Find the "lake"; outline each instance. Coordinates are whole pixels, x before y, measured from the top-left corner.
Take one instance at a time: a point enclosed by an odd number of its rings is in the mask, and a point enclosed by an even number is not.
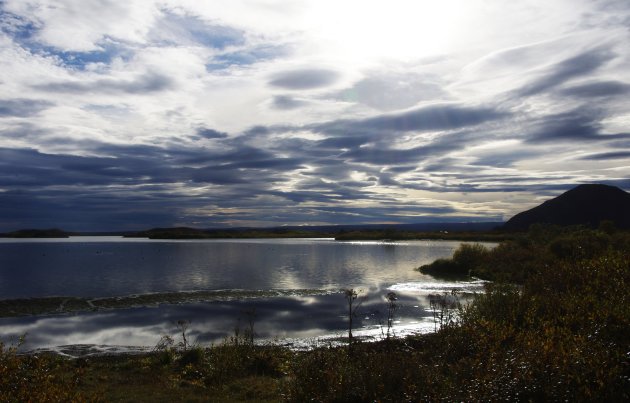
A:
[[[347,324],[345,299],[338,291],[344,288],[361,289],[361,306],[356,319],[356,333],[374,337],[383,334],[387,292],[396,292],[399,298],[394,331],[399,335],[433,330],[435,325],[428,301],[429,296],[454,290],[467,293],[482,290],[482,281],[444,282],[416,272],[414,268],[442,257],[450,257],[460,241],[340,242],[329,239],[150,240],[139,238],[104,237],[73,237],[66,239],[0,239],[0,299],[59,296],[76,297],[113,297],[171,292],[226,290],[251,290],[251,298],[219,300],[181,304],[163,304],[105,311],[0,319],[0,336],[6,341],[27,333],[25,348],[49,348],[64,345],[88,344],[90,351],[154,346],[162,334],[176,335],[177,320],[190,321],[189,335],[201,344],[218,342],[251,319],[255,319],[255,331],[260,340],[281,339],[285,344],[300,345],[318,338],[334,338],[344,334]],[[284,290],[289,292],[277,297],[256,298],[256,291]]]

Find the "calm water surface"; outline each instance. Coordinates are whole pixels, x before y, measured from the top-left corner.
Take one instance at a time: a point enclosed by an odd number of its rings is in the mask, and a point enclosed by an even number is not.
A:
[[[479,291],[483,284],[478,281],[445,282],[420,274],[412,269],[439,258],[450,256],[460,243],[452,241],[356,242],[337,242],[331,239],[167,240],[127,239],[118,237],[74,237],[67,239],[0,240],[0,299],[53,296],[95,297],[180,291],[231,289],[263,290],[272,289],[321,289],[336,290],[350,287],[362,290],[362,304],[356,322],[356,335],[382,336],[386,315],[385,294],[392,290],[399,296],[395,333],[399,335],[433,330],[434,326],[428,296],[453,290],[469,292]],[[57,346],[72,344],[88,344],[90,351],[153,346],[162,334],[177,335],[176,322],[183,319],[191,322],[189,336],[201,344],[218,342],[247,320],[247,312],[255,311],[257,335],[264,341],[279,338],[290,344],[299,345],[315,338],[333,338],[344,334],[347,324],[344,296],[336,293],[327,295],[263,298],[238,301],[220,301],[123,309],[110,311],[0,319],[0,339],[7,341],[27,332],[26,349],[41,348],[64,349]]]
[[[421,275],[412,269],[441,257],[449,257],[460,242],[450,241],[368,242],[337,242],[332,239],[193,240],[167,241],[113,237],[72,237],[68,239],[34,240],[0,240],[0,298],[57,296],[99,297],[173,291],[232,289],[275,289],[372,287],[422,279],[432,281],[430,277]]]

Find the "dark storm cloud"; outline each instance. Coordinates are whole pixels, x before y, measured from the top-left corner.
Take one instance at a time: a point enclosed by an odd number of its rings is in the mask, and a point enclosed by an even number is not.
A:
[[[219,166],[216,168],[233,169],[243,168],[268,169],[273,169],[292,170],[302,168],[303,159],[291,158],[274,157],[272,158],[263,159],[245,160],[241,161]]]
[[[602,47],[598,47],[562,61],[553,66],[550,70],[540,78],[526,85],[517,91],[516,95],[520,97],[532,96],[557,86],[577,77],[588,75],[604,65],[616,57],[617,55],[609,49]]]
[[[367,147],[355,148],[342,154],[341,158],[348,158],[354,161],[368,163],[378,165],[395,165],[420,162],[426,157],[432,155],[440,151],[448,151],[454,149],[446,145],[436,145],[434,146],[424,146],[407,149],[384,149],[376,147]]]
[[[279,95],[273,97],[272,104],[273,108],[281,110],[289,110],[299,108],[309,103],[306,102],[287,95]]]
[[[258,161],[264,161],[275,158],[271,152],[255,147],[243,145],[241,147],[221,153],[210,154],[206,156],[212,162],[226,164],[237,164]]]
[[[338,79],[339,75],[337,72],[325,69],[301,69],[299,70],[294,70],[277,73],[270,78],[269,85],[276,87],[292,90],[298,90],[311,89],[323,87],[333,84]]]
[[[317,144],[320,148],[329,149],[338,149],[353,148],[358,147],[364,144],[371,142],[374,136],[362,135],[355,135],[357,136],[339,137],[331,137],[318,141]]]
[[[77,82],[73,81],[57,82],[53,82],[45,84],[39,84],[31,86],[35,89],[48,92],[69,93],[118,93],[141,94],[164,91],[174,87],[174,82],[171,78],[161,74],[155,73],[148,73],[131,80],[121,80],[105,79],[95,80],[91,82]]]
[[[0,226],[4,228],[20,229],[27,225],[32,227],[45,228],[57,227],[72,230],[105,230],[138,229],[147,223],[166,224],[176,221],[176,210],[168,207],[174,202],[162,199],[156,195],[141,197],[137,191],[120,190],[116,192],[104,192],[100,193],[84,189],[76,188],[62,192],[48,191],[44,189],[11,191],[3,193],[0,203]]]
[[[271,133],[270,129],[264,126],[259,125],[251,128],[244,132],[245,137],[246,136],[258,136],[265,135]]]
[[[598,97],[607,97],[625,95],[630,93],[630,84],[618,81],[600,81],[598,82],[593,82],[574,86],[563,89],[559,92],[562,96],[587,98]]]
[[[209,166],[194,169],[190,168],[178,170],[174,172],[179,181],[186,181],[187,179],[197,183],[209,183],[221,185],[225,185],[242,184],[247,182],[236,172],[219,169],[215,167]]]
[[[450,130],[471,126],[475,126],[509,116],[507,114],[490,107],[473,107],[449,104],[432,105],[396,114],[389,114],[361,120],[339,120],[326,123],[313,127],[316,131],[339,135],[349,135],[366,134],[378,132],[408,132],[417,131]]]
[[[490,138],[490,135],[478,127],[486,123],[491,123],[509,116],[509,114],[489,107],[472,107],[449,104],[445,105],[432,105],[397,114],[389,114],[361,120],[340,120],[314,125],[309,129],[331,136],[313,143],[312,150],[335,152],[338,159],[374,165],[399,166],[414,166],[428,158],[464,148],[468,145]],[[422,146],[398,148],[392,146],[392,141],[402,134],[409,132],[436,131],[446,131]]]
[[[472,165],[479,167],[500,167],[502,168],[513,167],[515,163],[530,158],[534,158],[538,156],[538,153],[530,150],[511,150],[508,152],[498,152],[494,154],[482,157],[476,159]],[[442,166],[438,169],[443,170],[448,169],[448,166]]]
[[[208,139],[220,139],[228,137],[227,133],[208,128],[199,128],[196,132],[196,134],[200,137]]]
[[[630,159],[630,151],[616,151],[612,152],[597,153],[591,154],[582,157],[579,159],[586,160],[613,160],[626,159]]]
[[[197,150],[170,151],[149,146],[135,146],[125,150],[123,146],[102,146],[110,151],[117,150],[118,157],[88,157],[47,154],[33,150],[0,149],[0,186],[9,190],[2,193],[0,204],[1,227],[15,229],[25,226],[46,227],[57,226],[72,230],[107,229],[132,229],[158,225],[167,226],[182,220],[182,211],[188,208],[199,208],[208,203],[225,207],[251,203],[253,209],[258,206],[253,200],[266,192],[271,184],[282,179],[281,173],[295,165],[298,161],[257,161],[253,163],[246,160],[229,159],[243,154],[236,152],[228,153],[222,158],[228,165],[193,167],[184,162]],[[209,184],[215,186],[212,192],[205,192],[191,197],[186,188]]]
[[[111,180],[112,172],[107,172],[107,168],[113,168],[112,163],[103,158],[90,158],[45,154],[29,149],[12,149],[2,148],[0,152],[0,186],[45,186],[51,182],[58,185],[81,184],[108,184]],[[98,181],[96,177],[101,177]]]
[[[527,134],[525,141],[529,143],[562,142],[597,141],[608,141],[629,138],[630,134],[622,133],[610,134],[602,133],[602,127],[601,120],[607,115],[599,111],[581,108],[565,113],[551,115],[543,117],[540,122],[536,125],[535,129]]]
[[[134,229],[151,226],[201,222],[206,226],[224,226],[226,221],[288,223],[320,222],[355,223],[394,221],[412,222],[414,215],[450,214],[454,212],[449,206],[441,207],[416,205],[404,206],[371,188],[376,185],[423,189],[433,191],[490,191],[478,186],[438,186],[412,181],[399,182],[392,177],[394,169],[384,173],[378,162],[400,164],[401,155],[386,152],[384,157],[369,155],[317,157],[324,151],[318,149],[316,141],[303,141],[303,148],[293,143],[271,143],[266,150],[241,144],[221,152],[192,147],[172,149],[146,145],[127,146],[103,144],[92,148],[111,157],[99,157],[45,154],[34,150],[0,149],[0,185],[13,190],[4,193],[11,196],[0,200],[1,217],[10,217],[0,223],[3,228],[17,229],[25,223],[41,227],[60,226],[71,230],[102,229]],[[339,206],[350,202],[368,201],[377,208]],[[276,184],[286,183],[290,177],[294,183],[288,191],[277,191]],[[416,162],[419,150],[413,149],[403,159]],[[351,179],[351,171],[363,172],[365,180]],[[447,147],[459,134],[443,142],[439,147]],[[316,203],[322,207],[301,207],[301,203]],[[200,191],[200,186],[213,185],[208,190]],[[234,145],[229,138],[218,141]],[[211,214],[205,211],[203,206],[211,206]],[[195,197],[190,196],[190,188],[195,188]],[[302,171],[304,163],[309,165],[308,171]],[[299,176],[294,175],[295,169],[303,173]],[[455,215],[446,219],[456,220]],[[294,148],[281,147],[289,144]]]
[[[8,99],[0,100],[0,118],[5,117],[30,117],[54,105],[53,103],[47,101],[18,98],[16,99]]]
[[[118,157],[86,157],[80,156],[47,154],[27,149],[0,149],[0,185],[7,186],[88,185],[113,185],[168,184],[190,181],[221,184],[243,183],[244,179],[236,172],[221,170],[211,166],[193,167],[183,166],[184,160],[183,156],[189,156],[193,151],[176,153],[165,150],[161,152],[153,147],[134,146],[131,150],[124,151],[118,146]]]
[[[401,211],[406,211],[418,214],[446,214],[455,212],[455,209],[449,206],[441,206],[437,207],[433,206],[406,206],[402,204],[386,208],[381,208],[377,207],[368,209],[363,208],[325,207],[316,208],[317,210],[333,214],[363,215],[367,216],[371,215],[370,211],[374,211],[377,215],[386,216],[393,215]]]

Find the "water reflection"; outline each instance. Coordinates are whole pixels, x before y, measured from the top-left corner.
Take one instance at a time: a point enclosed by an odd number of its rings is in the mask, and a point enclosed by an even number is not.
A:
[[[394,334],[434,330],[433,315],[429,309],[428,294],[452,291],[465,292],[481,289],[481,282],[447,283],[417,273],[413,268],[440,258],[450,256],[460,243],[447,241],[363,242],[336,242],[331,239],[287,239],[158,241],[109,237],[92,237],[57,240],[0,240],[0,298],[59,296],[91,297],[203,290],[335,289],[352,288],[363,290],[364,299],[352,333],[358,336],[381,337],[386,320],[386,302],[383,298],[389,290],[399,295]],[[74,344],[147,347],[154,346],[162,335],[177,336],[176,321],[190,320],[189,338],[202,344],[217,343],[232,334],[239,321],[246,321],[244,312],[255,309],[256,317],[255,330],[260,340],[281,339],[299,346],[309,339],[329,339],[345,335],[347,323],[345,300],[342,294],[264,298],[237,301],[220,301],[51,316],[0,319],[0,337],[6,341],[27,333],[25,349]]]
[[[0,298],[11,298],[54,296],[103,297],[145,293],[227,289],[245,289],[254,290],[278,288],[289,289],[303,288],[332,289],[386,284],[423,278],[427,281],[434,281],[415,272],[413,268],[441,257],[449,257],[460,242],[438,241],[381,242],[336,242],[330,239],[211,240],[159,241],[103,237],[92,237],[88,241],[72,239],[32,241],[0,240]]]
[[[346,302],[342,293],[326,295],[264,298],[239,301],[226,301],[127,309],[105,312],[39,317],[9,318],[0,319],[0,334],[5,342],[27,333],[25,350],[74,344],[87,344],[99,346],[133,346],[138,351],[155,345],[161,336],[166,334],[174,337],[178,335],[176,324],[178,320],[190,321],[188,339],[204,345],[220,342],[233,333],[236,326],[245,327],[248,320],[248,312],[255,312],[255,330],[258,340],[279,342],[299,347],[313,343],[345,336],[347,331]],[[394,334],[403,335],[411,333],[432,331],[434,327],[433,315],[429,308],[428,295],[455,289],[468,292],[479,291],[482,285],[478,282],[455,282],[440,288],[433,283],[415,283],[396,284],[387,289],[364,289],[359,296],[363,301],[355,319],[354,336],[384,337],[386,331],[387,313],[386,292],[395,289],[398,296]],[[75,347],[72,354],[79,354]]]

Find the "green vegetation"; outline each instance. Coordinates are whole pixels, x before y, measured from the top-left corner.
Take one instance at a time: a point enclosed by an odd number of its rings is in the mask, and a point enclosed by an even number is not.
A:
[[[0,341],[0,402],[40,402],[53,401],[84,402],[97,400],[98,394],[92,391],[85,395],[78,387],[84,373],[81,368],[73,365],[67,360],[51,354],[37,355],[18,355],[17,350],[20,345],[7,347]]]
[[[151,355],[91,357],[73,360],[51,357],[19,356],[11,349],[1,349],[0,390],[9,401],[21,401],[25,395],[36,400],[176,401],[306,401],[327,402],[470,401],[629,401],[630,396],[630,234],[605,226],[599,229],[545,227],[537,226],[527,234],[488,250],[478,245],[464,246],[440,265],[454,272],[472,272],[495,280],[467,306],[445,300],[432,303],[441,324],[437,332],[400,339],[390,337],[375,343],[365,343],[356,338],[347,346],[316,348],[310,351],[296,352],[284,347],[255,345],[253,322],[220,345],[204,348],[188,344],[186,337],[186,322],[179,324],[178,346],[170,336],[165,336]],[[352,318],[356,300],[353,289],[345,292],[348,315]],[[395,298],[392,294],[387,308],[393,311]],[[345,302],[340,296],[340,311]]]
[[[423,273],[445,278],[468,276],[471,275],[471,272],[482,265],[488,258],[490,251],[482,245],[478,244],[462,244],[454,253],[452,258],[444,258],[436,260],[430,264],[421,266],[418,270]]]
[[[450,259],[439,259],[432,263],[417,268],[420,272],[438,277],[468,276],[469,275],[483,279],[518,284],[523,284],[529,276],[554,267],[559,263],[574,262],[600,256],[612,250],[630,254],[630,233],[626,231],[617,231],[610,222],[603,222],[597,230],[583,227],[564,227],[548,225],[533,225],[527,233],[516,235],[511,239],[501,242],[497,247],[490,249],[478,244],[462,244]]]
[[[96,401],[111,402],[162,402],[185,401],[196,402],[211,401],[273,402],[281,400],[287,373],[294,353],[282,347],[253,345],[248,339],[232,337],[220,345],[209,348],[194,346],[184,349],[165,344],[159,345],[153,353],[138,355],[115,355],[69,359],[50,354],[42,355],[16,355],[15,347],[7,348],[0,347],[0,401],[5,402],[59,402],[63,401],[82,402]]]

